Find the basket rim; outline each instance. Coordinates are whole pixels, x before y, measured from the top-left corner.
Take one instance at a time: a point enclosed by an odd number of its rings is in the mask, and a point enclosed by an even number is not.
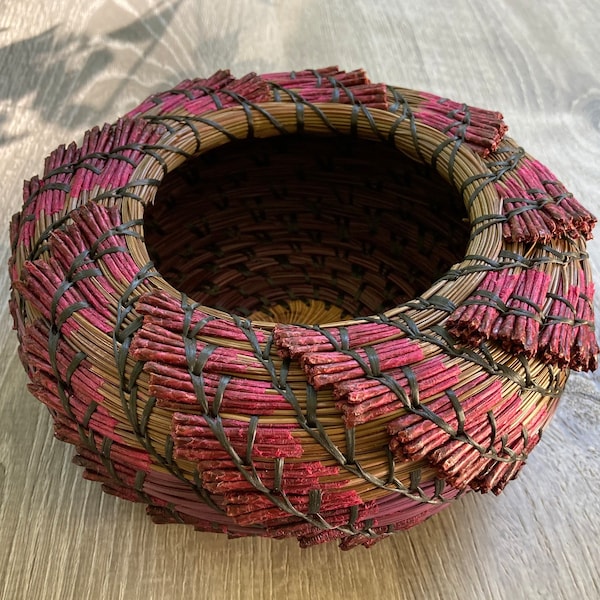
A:
[[[417,298],[434,303],[439,299],[458,305],[468,297],[487,274],[480,265],[496,261],[504,243],[502,236],[502,201],[493,185],[487,185],[497,178],[474,151],[450,138],[440,131],[424,124],[407,122],[404,118],[385,110],[363,106],[326,103],[297,103],[266,102],[246,104],[215,110],[194,118],[186,117],[176,121],[148,151],[132,173],[127,193],[122,196],[121,210],[124,222],[140,222],[140,236],[127,236],[126,243],[134,262],[142,271],[151,261],[143,237],[144,208],[154,202],[159,187],[166,176],[184,163],[231,142],[290,135],[329,136],[350,136],[392,145],[400,154],[413,161],[430,165],[463,197],[471,229],[464,257]],[[185,296],[158,273],[153,276],[154,285],[180,299]],[[419,311],[417,325],[426,326],[439,319],[439,311]],[[388,318],[411,310],[413,299],[383,313]],[[240,318],[235,314],[199,304],[204,311],[220,318]],[[269,321],[252,321],[253,327],[270,330],[279,324]],[[361,316],[350,320],[317,324],[323,327],[360,322]]]

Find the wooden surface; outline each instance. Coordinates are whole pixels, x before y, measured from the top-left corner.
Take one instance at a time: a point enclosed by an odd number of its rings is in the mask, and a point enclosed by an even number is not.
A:
[[[239,74],[338,64],[347,69],[364,66],[374,80],[430,91],[503,112],[516,140],[557,174],[577,196],[600,215],[600,35],[597,0],[551,0],[536,4],[510,0],[488,2],[431,0],[427,2],[322,0],[56,0],[50,4],[31,0],[4,0],[0,5],[0,207],[4,223],[19,209],[22,180],[41,171],[44,157],[59,144],[80,138],[86,128],[124,113],[151,92],[168,88],[184,78],[209,74],[224,66]],[[0,343],[0,597],[4,599],[227,599],[300,598],[531,599],[600,599],[600,376],[572,375],[560,409],[521,477],[498,498],[472,494],[420,527],[377,544],[372,550],[339,551],[335,544],[300,551],[294,541],[245,540],[231,541],[178,526],[155,526],[146,518],[143,507],[102,495],[99,487],[82,480],[79,469],[71,464],[72,449],[52,439],[51,420],[44,407],[28,394],[7,310],[8,278],[4,268],[0,274]],[[600,281],[600,245],[590,243],[596,281]],[[1,228],[1,264],[9,257],[7,227]]]

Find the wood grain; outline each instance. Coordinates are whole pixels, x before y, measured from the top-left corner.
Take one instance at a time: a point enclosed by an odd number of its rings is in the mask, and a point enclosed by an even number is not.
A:
[[[188,0],[56,0],[50,10],[31,0],[4,3],[0,15],[0,208],[5,222],[20,206],[22,180],[42,170],[43,157],[58,144],[80,138],[85,128],[120,115],[152,91],[170,87],[183,78],[209,74],[224,66],[239,74],[338,64],[345,68],[366,67],[373,79],[430,91],[503,112],[518,143],[547,165],[591,208],[600,214],[600,42],[596,0],[551,0],[538,5],[510,0],[482,3],[465,0],[417,2],[366,0],[222,0],[215,2]],[[250,539],[232,541],[177,526],[153,526],[141,507],[103,495],[98,486],[82,481],[79,470],[70,463],[72,449],[53,440],[51,418],[28,393],[7,308],[8,278],[4,268],[0,273],[0,357],[0,597],[4,599],[222,599],[301,598],[532,599],[592,599],[600,597],[600,504],[597,492],[600,481],[600,376],[573,375],[555,420],[521,476],[499,498],[470,495],[424,525],[365,550],[343,553],[333,544],[300,551],[294,542]],[[596,241],[589,245],[596,281],[600,281],[600,247]],[[5,265],[9,254],[7,227],[0,234],[0,262]]]

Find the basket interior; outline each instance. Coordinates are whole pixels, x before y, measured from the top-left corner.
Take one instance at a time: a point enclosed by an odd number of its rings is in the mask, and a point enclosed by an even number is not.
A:
[[[465,207],[457,191],[428,166],[413,161],[386,144],[342,136],[289,136],[231,142],[183,163],[163,179],[154,201],[144,211],[145,242],[151,258],[165,280],[197,302],[232,313],[277,321],[286,320],[280,307],[289,307],[290,302],[318,303],[341,318],[384,312],[424,292],[454,264],[463,260],[470,230]]]

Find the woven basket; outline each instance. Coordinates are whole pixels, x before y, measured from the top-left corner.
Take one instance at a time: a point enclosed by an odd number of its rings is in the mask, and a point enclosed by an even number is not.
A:
[[[151,97],[116,123],[87,131],[81,145],[61,146],[48,157],[43,176],[26,183],[23,210],[12,219],[11,305],[31,392],[51,410],[57,437],[77,446],[76,463],[108,493],[147,504],[150,516],[158,523],[188,523],[203,531],[297,539],[304,546],[339,538],[342,548],[365,545],[425,520],[468,490],[499,493],[519,471],[553,413],[571,369],[594,370],[598,348],[594,337],[590,268],[585,246],[595,221],[552,174],[509,139],[501,115],[427,94],[369,82],[363,70],[347,73],[332,68],[236,78],[224,71]]]

